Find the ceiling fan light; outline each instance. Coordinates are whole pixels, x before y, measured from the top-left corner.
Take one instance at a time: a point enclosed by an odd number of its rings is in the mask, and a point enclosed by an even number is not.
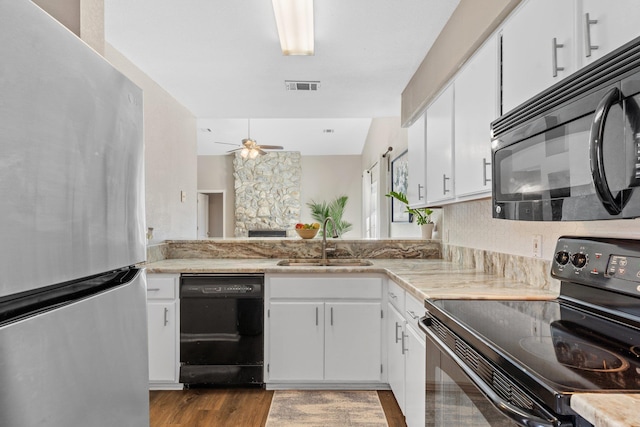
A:
[[[314,31],[313,0],[272,0],[281,47],[283,55],[314,55]]]
[[[250,152],[250,150],[249,149],[245,147],[240,152],[241,157],[243,158],[247,158],[249,156]]]
[[[251,159],[255,159],[260,154],[258,150],[254,149],[251,149],[249,153],[249,158]]]

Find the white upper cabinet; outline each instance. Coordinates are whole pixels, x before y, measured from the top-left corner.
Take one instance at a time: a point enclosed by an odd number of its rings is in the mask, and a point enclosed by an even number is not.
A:
[[[455,87],[454,102],[455,106],[454,127],[455,142],[454,149],[455,190],[458,197],[491,191],[491,148],[490,123],[498,117],[498,52],[497,37],[493,36],[477,51],[455,78]]]
[[[425,118],[422,114],[408,129],[408,173],[407,198],[411,205],[424,205],[426,198],[425,181],[426,183],[425,166]]]
[[[582,38],[580,49],[582,64],[585,65],[596,60],[629,41],[640,36],[640,2],[636,0],[617,0],[610,2],[599,0],[582,0],[579,4],[577,22],[578,33]]]
[[[576,43],[573,24],[575,13],[573,0],[529,0],[520,7],[506,20],[502,29],[503,87],[503,113],[506,113],[523,102],[575,71]]]
[[[453,143],[453,94],[454,90],[453,85],[449,85],[427,109],[426,116],[426,189],[427,205],[454,198],[453,165],[452,159]]]

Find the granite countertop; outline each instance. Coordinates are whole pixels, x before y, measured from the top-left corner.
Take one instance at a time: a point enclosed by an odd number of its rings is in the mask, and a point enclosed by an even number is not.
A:
[[[267,273],[273,274],[288,273],[298,274],[311,273],[367,273],[384,274],[419,300],[427,298],[440,299],[524,299],[535,300],[552,299],[558,296],[556,291],[533,287],[528,284],[481,272],[439,259],[371,259],[373,265],[364,267],[320,267],[298,266],[277,266],[278,259],[262,258],[254,259],[202,258],[186,258],[184,259],[167,259],[147,264],[147,273]],[[571,407],[596,427],[640,426],[640,412],[636,409],[640,400],[640,394],[621,394],[577,393],[572,396]]]
[[[447,298],[484,299],[554,299],[558,294],[550,290],[535,288],[523,283],[462,267],[457,264],[435,259],[371,259],[372,266],[340,266],[336,267],[314,266],[277,266],[279,259],[228,259],[224,258],[212,259],[197,259],[168,259],[147,264],[147,273],[269,273],[273,274],[284,273],[327,273],[331,274],[348,273],[368,273],[385,274],[419,300],[427,298],[441,299]]]

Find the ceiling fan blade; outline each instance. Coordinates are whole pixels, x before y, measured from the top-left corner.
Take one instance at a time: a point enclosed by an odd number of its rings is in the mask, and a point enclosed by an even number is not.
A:
[[[227,151],[227,153],[230,153],[238,151],[244,149],[241,147],[239,148],[238,148],[231,150]]]
[[[260,155],[264,155],[268,153],[260,149],[260,147],[255,147],[254,149],[260,153]]]
[[[269,149],[280,150],[284,148],[282,146],[270,145],[259,145],[260,148],[265,149]]]
[[[226,142],[214,141],[214,143],[219,144],[229,145],[238,146],[238,144],[228,143]]]

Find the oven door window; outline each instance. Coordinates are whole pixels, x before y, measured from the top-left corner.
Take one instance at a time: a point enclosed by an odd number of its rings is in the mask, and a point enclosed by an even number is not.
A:
[[[485,397],[450,358],[438,350],[435,344],[428,342],[427,347],[426,404],[426,427],[460,426],[481,427],[507,427],[518,426],[518,424],[508,418],[495,408],[491,402]]]

